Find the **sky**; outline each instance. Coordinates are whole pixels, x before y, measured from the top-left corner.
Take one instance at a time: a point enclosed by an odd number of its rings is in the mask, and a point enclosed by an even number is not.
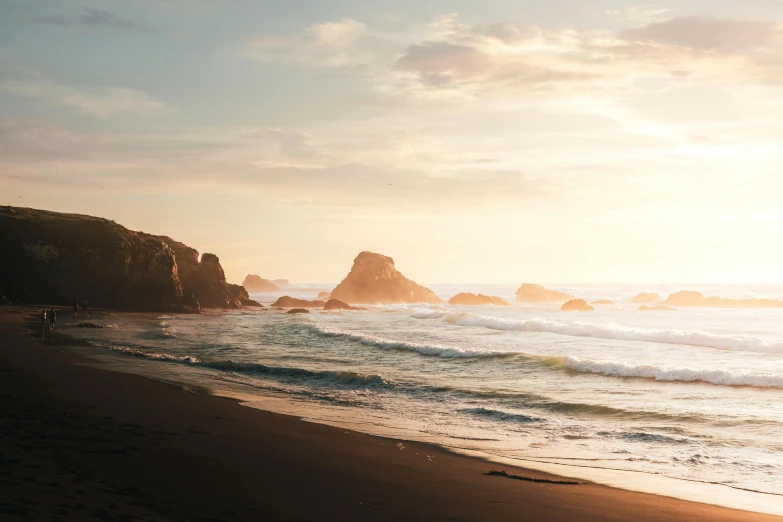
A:
[[[201,251],[218,254],[230,282],[240,283],[247,273],[305,283],[340,282],[361,250],[371,250],[393,257],[403,274],[421,283],[748,283],[783,282],[783,146],[783,2],[775,0],[676,0],[645,4],[619,0],[443,0],[382,2],[371,0],[252,1],[226,0],[0,0],[0,203],[102,216],[134,229],[173,237]]]

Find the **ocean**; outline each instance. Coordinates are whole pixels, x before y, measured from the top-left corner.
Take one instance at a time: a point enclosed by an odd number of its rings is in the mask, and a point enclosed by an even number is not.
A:
[[[198,315],[110,314],[97,320],[105,329],[68,328],[81,319],[63,321],[68,334],[90,340],[91,347],[73,348],[106,368],[143,374],[190,389],[240,398],[245,404],[378,435],[436,443],[469,453],[623,487],[783,515],[783,309],[683,309],[668,311],[640,311],[629,300],[642,290],[664,294],[683,289],[696,289],[709,296],[783,298],[783,286],[623,285],[545,285],[589,300],[612,299],[616,305],[598,305],[593,313],[564,313],[555,305],[531,305],[514,303],[515,285],[428,285],[445,300],[462,290],[503,296],[512,306],[401,305],[368,307],[368,311],[314,311],[305,315],[290,315],[273,310],[212,311]],[[314,299],[313,284],[311,290],[252,295],[267,305],[283,294]]]

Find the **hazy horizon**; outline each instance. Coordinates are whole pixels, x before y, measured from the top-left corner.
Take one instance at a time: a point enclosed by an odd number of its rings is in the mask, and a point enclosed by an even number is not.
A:
[[[0,204],[102,216],[132,229],[169,236],[220,258],[229,280],[238,284],[249,273],[301,282],[342,280],[359,251],[369,250],[393,257],[399,270],[414,281],[481,281],[485,284],[548,284],[658,284],[649,281],[690,281],[689,285],[783,283],[783,246],[775,239],[783,222],[783,181],[778,172],[783,156],[777,139],[783,119],[781,52],[783,48],[783,5],[774,1],[683,0],[641,4],[622,0],[536,2],[398,2],[395,6],[342,0],[255,3],[184,0],[122,2],[118,0],[44,1],[0,0]]]

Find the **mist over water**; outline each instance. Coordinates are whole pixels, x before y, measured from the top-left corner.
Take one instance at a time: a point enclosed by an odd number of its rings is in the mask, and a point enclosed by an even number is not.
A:
[[[114,367],[169,380],[247,396],[281,398],[312,409],[322,420],[341,422],[366,431],[441,443],[503,456],[588,467],[637,471],[783,495],[783,309],[682,309],[674,311],[637,311],[630,298],[644,289],[666,294],[684,287],[616,286],[551,286],[588,299],[613,299],[617,306],[597,306],[593,313],[562,313],[557,305],[512,305],[508,307],[464,307],[447,305],[370,307],[369,311],[331,312],[313,310],[311,314],[292,316],[273,311],[216,312],[190,316],[126,315],[107,318],[116,328],[68,331],[92,340],[91,354]],[[690,287],[711,296],[783,298],[783,287],[767,286],[749,287]],[[444,300],[462,290],[501,296],[513,304],[516,285],[430,285]],[[252,296],[268,304],[281,294]]]

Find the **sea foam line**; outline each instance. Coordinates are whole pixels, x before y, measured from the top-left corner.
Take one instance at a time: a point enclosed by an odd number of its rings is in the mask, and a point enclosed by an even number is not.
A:
[[[714,334],[702,331],[683,331],[674,329],[660,330],[647,330],[610,324],[605,325],[580,322],[568,323],[537,318],[518,320],[475,315],[470,313],[449,313],[442,320],[446,322],[462,326],[473,326],[499,330],[549,333],[569,336],[616,340],[688,345],[718,349],[767,353],[783,353],[783,341],[769,338],[735,335]]]
[[[747,386],[783,388],[783,376],[774,374],[724,370],[683,368],[649,365],[637,365],[607,361],[594,361],[565,356],[563,360],[563,366],[574,371],[620,377],[629,377],[655,379],[659,381],[704,382],[717,385],[732,386]]]
[[[507,357],[518,356],[518,352],[479,350],[471,350],[441,345],[419,343],[386,339],[372,335],[319,326],[311,326],[310,330],[317,335],[324,337],[331,337],[348,339],[369,346],[378,347],[384,349],[410,351],[429,356],[438,356],[444,358],[476,358]]]

